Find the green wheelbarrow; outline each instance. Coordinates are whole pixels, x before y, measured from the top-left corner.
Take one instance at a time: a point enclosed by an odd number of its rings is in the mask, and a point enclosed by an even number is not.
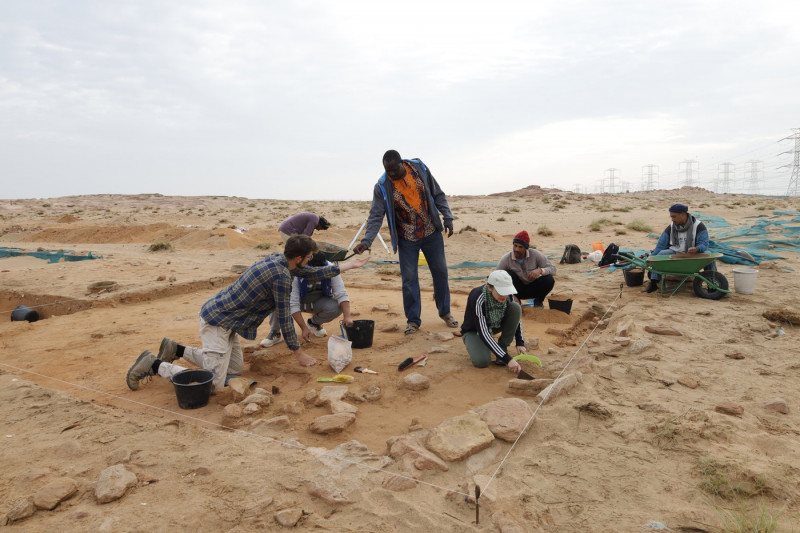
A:
[[[355,255],[354,253],[347,255],[348,250],[339,246],[324,242],[317,241],[317,246],[319,250],[329,262],[336,262],[343,261]]]
[[[720,253],[656,255],[645,258],[640,258],[631,254],[623,253],[618,255],[630,264],[661,276],[659,286],[661,296],[665,296],[665,280],[666,276],[678,277],[680,280],[676,287],[671,291],[670,296],[675,294],[688,280],[692,278],[693,290],[697,296],[705,299],[718,300],[730,292],[727,278],[718,271],[703,270],[715,260],[724,255]]]

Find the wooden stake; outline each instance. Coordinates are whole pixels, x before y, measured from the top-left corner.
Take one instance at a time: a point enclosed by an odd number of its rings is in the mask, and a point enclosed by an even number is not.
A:
[[[480,488],[476,483],[475,490],[476,512],[476,525],[479,524],[479,500],[481,492]]]

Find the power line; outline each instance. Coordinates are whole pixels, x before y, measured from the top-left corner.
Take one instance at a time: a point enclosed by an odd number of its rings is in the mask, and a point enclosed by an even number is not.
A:
[[[780,155],[789,153],[793,153],[793,163],[790,165],[784,165],[778,168],[792,167],[792,171],[787,191],[787,196],[798,196],[798,181],[800,181],[800,128],[793,128],[794,134],[779,141],[794,139],[795,142],[793,151],[782,152]]]

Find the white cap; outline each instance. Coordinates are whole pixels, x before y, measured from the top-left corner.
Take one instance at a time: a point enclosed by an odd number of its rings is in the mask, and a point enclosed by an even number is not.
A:
[[[495,288],[498,293],[503,296],[507,296],[513,294],[517,294],[517,291],[514,286],[510,275],[508,272],[500,270],[495,270],[488,276],[487,283]]]

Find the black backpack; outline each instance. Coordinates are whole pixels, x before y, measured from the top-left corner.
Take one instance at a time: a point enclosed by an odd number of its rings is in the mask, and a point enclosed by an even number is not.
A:
[[[614,263],[618,260],[617,254],[619,253],[619,247],[615,244],[611,242],[605,250],[603,255],[598,265],[599,267],[610,265]]]
[[[571,244],[566,245],[566,246],[559,264],[565,264],[563,263],[571,264],[580,263],[582,260],[582,256],[580,248],[577,245]]]

